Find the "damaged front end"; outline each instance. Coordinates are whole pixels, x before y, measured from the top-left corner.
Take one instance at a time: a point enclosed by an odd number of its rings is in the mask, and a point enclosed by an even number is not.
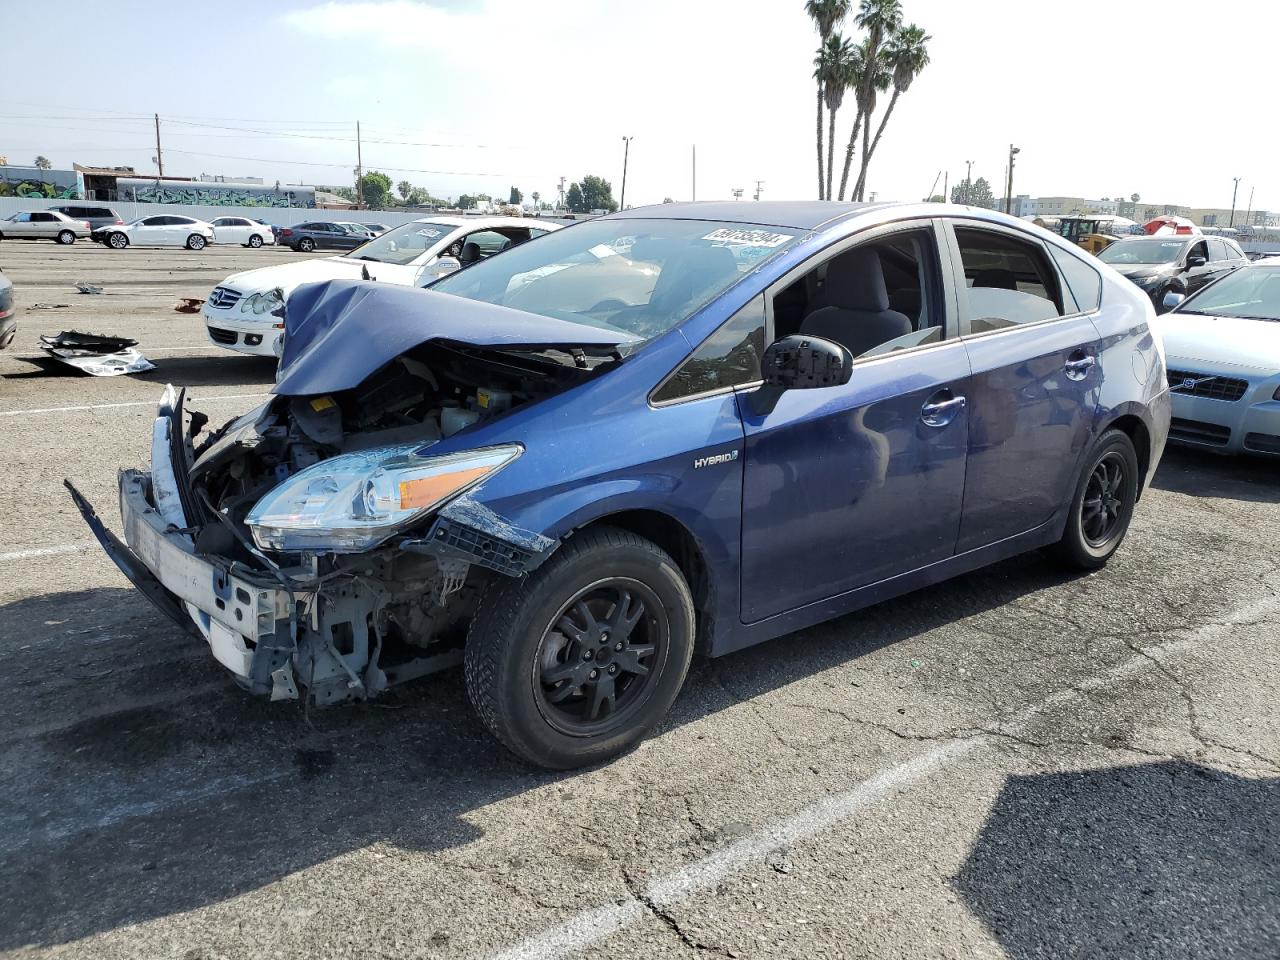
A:
[[[455,434],[581,383],[618,360],[613,352],[545,343],[481,345],[431,338],[409,346],[351,387],[330,377],[337,390],[276,396],[260,408],[206,435],[206,417],[186,410],[184,394],[166,388],[153,425],[151,471],[123,470],[119,477],[124,543],[107,530],[84,498],[67,483],[86,521],[119,568],[170,617],[200,633],[216,658],[250,691],[276,699],[297,698],[301,687],[316,705],[371,698],[390,686],[457,663],[481,587],[489,576],[523,576],[549,557],[557,542],[504,521],[475,496],[486,479],[516,461],[524,448],[511,442],[435,454],[435,446]],[[325,387],[324,376],[308,375],[300,360],[293,365],[294,380]]]

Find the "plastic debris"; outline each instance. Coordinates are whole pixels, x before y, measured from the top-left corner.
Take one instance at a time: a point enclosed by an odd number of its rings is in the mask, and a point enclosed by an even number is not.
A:
[[[85,282],[77,282],[75,285],[79,293],[89,295],[102,295],[105,289],[101,286],[92,284]]]
[[[175,312],[184,313],[198,313],[204,304],[206,300],[197,298],[180,298],[174,308]]]
[[[93,376],[115,376],[152,370],[156,366],[135,349],[137,341],[129,338],[93,334],[74,331],[64,331],[54,336],[41,336],[41,347],[47,354],[60,362]]]
[[[32,304],[29,308],[31,310],[40,310],[63,309],[69,308],[71,304],[59,303],[38,303],[40,302]]]
[[[913,658],[910,662],[910,666],[914,669],[919,669],[922,664],[920,660]]]

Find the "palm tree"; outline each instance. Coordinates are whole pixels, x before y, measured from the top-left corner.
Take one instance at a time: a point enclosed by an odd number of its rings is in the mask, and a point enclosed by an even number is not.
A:
[[[850,87],[854,92],[857,105],[857,112],[846,150],[839,195],[839,199],[843,200],[848,181],[855,145],[864,120],[875,107],[878,93],[887,89],[891,81],[891,74],[883,51],[871,54],[871,37],[857,47],[850,76]],[[857,199],[856,192],[850,199]]]
[[[51,168],[51,163],[45,156],[36,156],[34,164],[38,169],[47,170]]]
[[[865,77],[860,106],[870,106],[863,113],[863,169],[867,163],[869,154],[870,126],[878,92],[888,87],[879,85],[882,80],[880,65],[882,48],[887,39],[896,33],[902,22],[902,12],[900,0],[860,0],[858,12],[855,17],[856,25],[867,30],[865,63],[876,66],[874,70],[869,69]],[[855,190],[853,199],[861,199],[859,191]]]
[[[928,41],[933,39],[921,28],[913,24],[903,28],[890,38],[884,49],[885,58],[891,70],[893,93],[873,139],[868,146],[864,139],[864,160],[855,192],[857,199],[861,199],[865,190],[868,165],[900,96],[907,91],[915,78],[929,62]]]
[[[833,196],[834,152],[834,143],[836,116],[842,104],[845,93],[855,69],[857,60],[856,46],[837,33],[828,38],[815,60],[815,74],[819,75],[822,84],[825,104],[828,116],[828,126],[825,191],[821,198],[829,199]]]
[[[820,37],[819,57],[836,25],[846,17],[851,6],[851,0],[806,0],[805,7],[806,13],[814,22]],[[815,68],[815,78],[817,82],[817,106],[816,137],[818,168],[819,199],[829,199],[824,193],[823,145],[823,115],[824,93],[822,78]]]

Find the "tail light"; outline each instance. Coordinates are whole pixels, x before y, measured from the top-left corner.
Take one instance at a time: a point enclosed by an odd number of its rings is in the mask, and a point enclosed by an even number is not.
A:
[[[89,222],[85,221],[82,224],[86,230],[92,230],[91,225]]]
[[[116,225],[123,225],[124,223],[125,222],[121,219],[117,219],[115,222]]]
[[[281,236],[291,236],[293,232],[291,228],[283,228],[280,232]]]

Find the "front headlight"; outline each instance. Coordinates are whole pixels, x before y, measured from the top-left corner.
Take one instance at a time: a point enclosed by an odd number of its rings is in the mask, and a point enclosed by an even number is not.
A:
[[[1132,282],[1142,287],[1152,286],[1162,279],[1161,275],[1150,275],[1131,277]]]
[[[283,302],[283,293],[278,287],[268,291],[257,293],[243,299],[240,308],[240,312],[245,313],[251,312],[256,315],[266,314],[278,308]]]
[[[422,442],[380,448],[338,456],[306,468],[274,488],[254,506],[245,519],[258,546],[265,550],[352,553],[369,550],[447,501],[484,480],[517,458],[524,450],[517,443],[438,456],[418,455]]]

